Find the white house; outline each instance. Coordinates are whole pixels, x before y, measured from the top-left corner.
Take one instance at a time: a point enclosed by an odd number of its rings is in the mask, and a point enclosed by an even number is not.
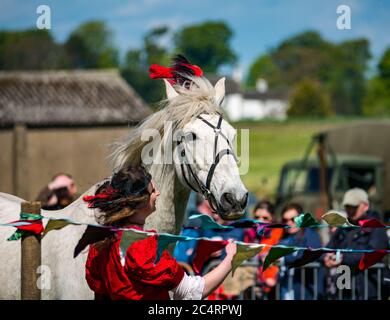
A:
[[[267,82],[263,79],[259,79],[255,90],[245,90],[240,88],[240,84],[235,80],[226,78],[226,94],[223,107],[227,115],[231,121],[247,120],[274,119],[281,120],[285,119],[288,107],[288,98],[286,92],[276,92],[268,89]]]

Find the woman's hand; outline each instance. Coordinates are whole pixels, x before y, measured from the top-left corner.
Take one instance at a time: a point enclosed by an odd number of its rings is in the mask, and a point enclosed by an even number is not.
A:
[[[235,242],[232,241],[234,240],[229,240],[229,242],[226,246],[226,248],[225,246],[227,256],[232,257],[236,254],[237,250],[237,246]]]

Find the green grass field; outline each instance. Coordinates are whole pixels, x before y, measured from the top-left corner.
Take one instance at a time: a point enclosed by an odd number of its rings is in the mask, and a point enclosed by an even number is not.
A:
[[[281,122],[240,122],[231,124],[238,130],[238,154],[240,154],[240,129],[249,129],[249,172],[242,176],[242,180],[250,191],[255,193],[259,198],[268,197],[274,198],[281,167],[286,161],[302,158],[312,138],[312,135],[320,131],[334,127],[343,125],[362,119],[334,119],[332,120],[300,120]]]

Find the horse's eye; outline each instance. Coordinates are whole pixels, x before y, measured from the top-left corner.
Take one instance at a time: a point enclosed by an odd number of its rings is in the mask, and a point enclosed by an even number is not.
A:
[[[191,132],[188,134],[188,137],[191,139],[188,139],[193,141],[196,140],[197,137],[195,133]]]

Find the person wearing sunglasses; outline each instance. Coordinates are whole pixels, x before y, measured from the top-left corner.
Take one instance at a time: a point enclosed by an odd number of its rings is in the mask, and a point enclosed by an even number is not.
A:
[[[294,264],[302,258],[303,251],[295,251],[295,252],[286,256],[281,259],[280,276],[281,300],[311,300],[314,296],[314,285],[313,272],[306,272],[303,279],[301,270],[293,268]],[[283,237],[278,244],[289,246],[318,248],[321,247],[321,242],[320,237],[316,229],[310,228],[297,228],[295,220],[301,213],[304,213],[302,206],[297,203],[289,203],[282,209],[282,221],[286,226]],[[321,267],[318,274],[318,281],[319,285],[317,298],[322,298],[323,294],[323,270]],[[301,288],[304,282],[305,291],[303,296]],[[289,286],[289,282],[291,283],[292,279],[292,286]]]
[[[275,291],[276,283],[277,283],[279,267],[276,265],[272,265],[262,273],[262,264],[270,248],[271,247],[266,247],[258,254],[259,264],[257,275],[257,280],[261,290],[261,298],[271,300],[276,298]],[[261,244],[274,245],[278,243],[283,233],[283,229],[277,228],[265,228],[263,235],[258,235],[253,228],[245,230],[245,242],[252,243],[257,243]],[[255,205],[253,212],[253,217],[257,220],[265,224],[269,224],[275,222],[275,208],[273,203],[267,200],[262,200]]]

